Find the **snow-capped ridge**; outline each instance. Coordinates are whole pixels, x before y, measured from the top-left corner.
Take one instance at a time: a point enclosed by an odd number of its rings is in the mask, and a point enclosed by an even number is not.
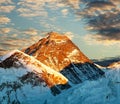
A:
[[[107,68],[118,69],[119,68],[120,70],[120,61],[116,62],[114,62],[110,64]]]
[[[61,74],[59,73],[47,66],[42,63],[34,58],[34,57],[28,55],[18,50],[15,50],[11,52],[4,57],[3,55],[4,60],[0,63],[0,67],[6,68],[9,67],[7,68],[12,67],[20,67],[22,66],[27,68],[27,70],[28,68],[30,72],[33,72],[43,79],[49,87],[50,87],[61,84],[66,84],[68,82],[67,78],[66,78]]]
[[[11,51],[3,56],[2,56],[0,60],[3,61],[9,57],[16,52],[22,52],[18,50],[14,50],[12,51]]]

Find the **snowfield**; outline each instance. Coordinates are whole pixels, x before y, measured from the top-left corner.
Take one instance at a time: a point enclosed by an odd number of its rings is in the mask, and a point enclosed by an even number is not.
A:
[[[89,81],[87,80],[79,84],[72,84],[72,87],[68,89],[64,90],[59,94],[55,96],[52,93],[50,88],[46,86],[45,82],[38,77],[37,76],[35,73],[31,73],[34,71],[32,70],[40,71],[40,68],[44,68],[48,73],[51,73],[55,75],[62,76],[64,76],[61,74],[53,70],[29,56],[22,53],[24,57],[25,56],[26,56],[30,63],[28,64],[24,63],[27,61],[25,60],[19,59],[21,63],[23,63],[25,67],[14,68],[14,67],[3,69],[5,68],[0,68],[0,104],[120,104],[120,67],[119,63],[115,63],[108,67],[109,68],[101,67],[105,74],[102,78],[99,78],[96,80]],[[12,53],[9,56],[9,54],[2,58],[1,60],[3,60],[10,56]],[[34,62],[36,63],[38,63],[43,67],[36,66],[35,67]],[[35,61],[33,62],[29,60],[33,60]]]
[[[61,94],[55,97],[54,98],[54,99],[48,101],[48,104],[56,104],[56,102],[57,100],[57,104],[120,104],[120,68],[119,68],[115,70],[104,70],[106,71],[105,78],[102,78],[96,81],[87,81],[85,82],[72,87],[73,88],[69,89]]]
[[[17,89],[11,89],[14,88],[10,86],[9,83],[12,83],[17,82],[18,85],[19,85],[18,83],[22,83],[17,78],[27,73],[27,69],[19,68],[18,69],[12,68],[6,69],[0,68],[0,102],[1,102],[0,104],[12,104],[12,102],[17,102],[16,104],[56,104],[56,103],[59,104],[120,104],[120,68],[114,69],[115,70],[109,69],[104,70],[105,72],[105,77],[99,79],[95,81],[86,81],[80,84],[75,85],[73,86],[69,89],[56,96],[53,96],[51,93],[50,89],[42,84],[39,86],[33,86],[33,85],[29,83],[21,84],[21,87]],[[6,85],[5,87],[1,86],[3,83],[7,83],[8,84],[6,88]]]

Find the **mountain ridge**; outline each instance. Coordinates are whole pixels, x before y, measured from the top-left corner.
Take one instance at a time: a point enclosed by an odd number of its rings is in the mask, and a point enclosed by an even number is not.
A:
[[[26,54],[18,50],[15,50],[9,54],[4,57],[6,58],[3,58],[1,64],[0,62],[0,67],[6,68],[15,67],[17,68],[23,66],[21,67],[26,67],[31,71],[34,73],[35,73],[44,80],[49,87],[56,86],[54,85],[64,84],[68,82],[67,78],[66,78],[61,74],[50,68],[34,58],[33,57]]]

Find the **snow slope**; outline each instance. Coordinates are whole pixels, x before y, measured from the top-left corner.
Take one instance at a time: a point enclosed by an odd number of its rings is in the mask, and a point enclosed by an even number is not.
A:
[[[105,70],[105,77],[94,81],[86,81],[80,84],[75,85],[71,87],[71,88],[67,90],[62,92],[61,94],[54,96],[51,93],[50,89],[47,87],[46,87],[44,82],[42,83],[38,83],[38,81],[35,85],[35,82],[29,82],[29,80],[27,78],[24,82],[24,84],[21,79],[19,78],[28,73],[28,69],[24,68],[20,68],[16,69],[17,68],[12,68],[6,69],[0,68],[0,104],[56,104],[57,101],[57,104],[120,104],[120,68],[117,69]],[[35,78],[29,78],[33,80]]]
[[[53,87],[60,84],[65,84],[69,81],[63,75],[50,68],[37,60],[31,56],[28,55],[18,50],[15,50],[6,55],[1,58],[0,67],[0,104],[32,104],[31,102],[35,101],[35,104],[44,103],[49,95],[53,96],[51,92],[52,91],[50,87]],[[54,93],[56,92],[53,89]]]
[[[105,70],[106,74],[105,72],[105,78],[103,78],[93,81],[86,81],[81,84],[79,84],[75,86],[74,86],[70,89],[69,89],[65,92],[55,97],[53,98],[55,99],[50,100],[49,99],[47,104],[56,104],[56,100],[57,102],[57,104],[120,104],[120,67],[114,70],[113,69],[109,70]]]
[[[41,101],[41,104],[43,104],[47,97],[43,97],[46,96],[54,96],[51,93],[50,89],[47,86],[46,87],[44,82],[41,82],[39,81],[40,79],[30,77],[30,81],[29,78],[27,78],[23,80],[20,79],[24,78],[22,77],[28,73],[28,69],[24,68],[20,68],[16,69],[17,68],[12,68],[6,69],[0,68],[0,104],[33,104],[32,102],[36,102],[34,104],[39,104]]]

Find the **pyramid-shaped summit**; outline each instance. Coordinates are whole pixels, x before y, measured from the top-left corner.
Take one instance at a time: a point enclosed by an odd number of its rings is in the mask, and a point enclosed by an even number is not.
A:
[[[53,32],[49,32],[46,37],[41,39],[36,43],[27,48],[22,50],[24,52],[29,55],[33,56],[38,60],[51,68],[62,73],[63,75],[67,77],[69,81],[75,84],[79,83],[87,79],[92,80],[92,79],[96,79],[100,77],[105,73],[102,71],[94,65],[92,61],[83,54],[80,50],[67,36]]]
[[[62,70],[64,68],[70,64],[71,63],[85,63],[87,62],[92,63],[79,49],[74,43],[73,45],[73,43],[67,36],[58,34],[59,33],[51,32],[47,34],[47,37],[43,38],[36,43],[24,50],[23,51],[28,54],[34,56],[34,57],[48,66],[58,71]]]

